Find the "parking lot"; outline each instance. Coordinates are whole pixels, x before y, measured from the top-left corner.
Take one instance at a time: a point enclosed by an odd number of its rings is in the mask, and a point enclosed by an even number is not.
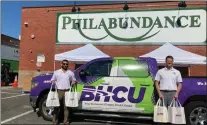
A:
[[[38,113],[34,112],[29,103],[29,94],[23,94],[21,93],[21,89],[17,88],[7,87],[1,87],[1,124],[49,124],[53,123],[49,121],[45,121],[42,117],[38,116]],[[83,118],[75,118],[77,119],[70,124],[75,125],[88,124],[92,125],[95,124],[104,125],[109,124],[111,125],[116,123],[110,121],[109,119],[104,119],[106,120],[99,118],[101,119]],[[126,120],[124,121],[115,121],[119,124],[123,123],[121,124],[144,125],[151,125],[153,124],[149,121],[140,121],[139,123],[131,122],[129,123],[128,121],[126,124]]]

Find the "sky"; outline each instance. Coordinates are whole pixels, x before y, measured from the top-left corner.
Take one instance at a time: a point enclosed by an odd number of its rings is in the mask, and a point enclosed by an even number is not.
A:
[[[1,32],[2,34],[10,36],[18,39],[20,34],[21,28],[20,30],[21,18],[21,9],[22,7],[33,6],[46,6],[67,5],[74,4],[74,2],[72,1],[1,1]],[[76,5],[81,4],[87,4],[100,3],[104,3],[99,1],[90,2],[84,1],[78,1],[77,0]]]

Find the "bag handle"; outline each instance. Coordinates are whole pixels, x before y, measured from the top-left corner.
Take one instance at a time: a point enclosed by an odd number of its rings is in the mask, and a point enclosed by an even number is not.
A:
[[[51,84],[50,91],[52,91],[52,88],[53,84]]]
[[[182,106],[179,100],[177,98],[176,100],[178,104],[178,107],[182,107]]]
[[[161,100],[162,102],[162,107],[166,106],[165,105],[164,101],[164,97],[163,99],[159,99],[157,102],[156,106],[161,107]]]
[[[74,92],[77,92],[77,86],[74,84],[70,86],[70,88],[71,92],[73,88],[74,88]],[[73,86],[74,86],[74,87],[73,87]]]
[[[170,104],[169,107],[171,107],[175,106],[175,99],[173,99]]]
[[[158,99],[156,106],[160,106],[160,101],[162,100]]]
[[[72,92],[73,85],[72,84],[69,88],[69,92]],[[76,91],[76,88],[75,89]]]
[[[182,106],[179,101],[179,100],[174,98],[171,102],[170,107],[178,107],[176,106],[181,107]],[[176,103],[177,101],[177,105],[175,105]]]
[[[77,87],[74,83],[74,92],[77,92]]]
[[[159,97],[159,101],[158,99],[156,106],[161,106],[161,100],[162,102],[162,106],[165,106],[164,99],[165,98],[160,99]]]
[[[57,93],[57,85],[55,83],[55,90]],[[52,88],[53,84],[51,84],[50,91],[52,91]]]
[[[164,100],[164,96],[162,99],[163,105],[164,107],[165,105]]]
[[[160,102],[161,104],[161,99],[158,99],[156,106],[160,106],[161,105]]]

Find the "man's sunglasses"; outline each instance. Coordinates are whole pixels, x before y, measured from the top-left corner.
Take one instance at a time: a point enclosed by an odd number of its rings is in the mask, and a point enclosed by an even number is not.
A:
[[[69,65],[66,63],[61,63],[64,65]]]

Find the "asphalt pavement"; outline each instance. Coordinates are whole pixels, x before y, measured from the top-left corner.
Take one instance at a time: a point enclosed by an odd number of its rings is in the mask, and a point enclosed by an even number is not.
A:
[[[29,100],[29,94],[22,94],[20,88],[5,87],[1,87],[1,124],[42,124],[40,125],[47,124],[51,124],[53,123],[49,121],[45,121],[41,116],[38,116],[37,112],[33,112],[33,110],[30,105]],[[95,119],[86,117],[80,118],[80,120],[78,116],[77,115],[76,120],[72,121],[71,125],[96,125],[94,124],[101,125],[114,125],[115,123],[115,121],[111,121],[110,119],[96,118]],[[152,121],[142,121],[130,122],[130,120],[121,121],[117,121],[116,119],[117,124],[121,125],[119,124],[128,125],[126,124],[133,125],[153,125]]]

